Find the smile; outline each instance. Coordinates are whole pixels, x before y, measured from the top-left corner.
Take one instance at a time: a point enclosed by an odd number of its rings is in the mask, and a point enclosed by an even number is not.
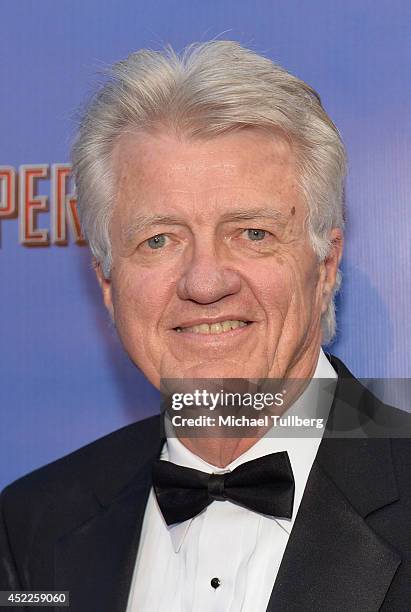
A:
[[[219,322],[210,324],[204,323],[198,325],[194,325],[190,327],[176,327],[175,330],[179,333],[191,333],[208,335],[213,334],[222,334],[238,328],[246,327],[249,323],[241,320],[226,320]]]

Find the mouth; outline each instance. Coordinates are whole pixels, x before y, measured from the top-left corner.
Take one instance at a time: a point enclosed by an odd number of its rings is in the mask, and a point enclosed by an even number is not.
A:
[[[202,335],[218,335],[242,328],[246,327],[252,323],[250,321],[234,319],[229,319],[211,323],[205,323],[205,322],[188,326],[179,326],[173,329],[178,333],[191,333]]]

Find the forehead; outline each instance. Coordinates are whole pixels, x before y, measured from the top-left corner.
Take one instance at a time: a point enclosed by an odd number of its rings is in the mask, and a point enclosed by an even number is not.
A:
[[[115,216],[127,217],[135,211],[164,212],[164,208],[177,212],[198,213],[207,209],[223,213],[231,206],[253,207],[264,205],[286,210],[291,206],[304,207],[298,189],[295,164],[295,155],[291,144],[277,135],[254,129],[246,129],[206,140],[180,138],[168,133],[150,134],[133,132],[122,135],[113,152],[113,165],[115,181]]]

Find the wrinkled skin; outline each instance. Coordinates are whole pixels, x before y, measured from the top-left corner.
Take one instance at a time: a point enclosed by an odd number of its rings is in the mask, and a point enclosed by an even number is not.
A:
[[[330,255],[320,264],[310,244],[306,228],[308,210],[297,185],[294,153],[290,144],[277,136],[253,128],[206,140],[190,140],[167,133],[149,134],[129,133],[122,136],[113,152],[113,168],[116,179],[115,207],[111,225],[113,261],[111,280],[105,280],[98,265],[97,272],[106,305],[114,321],[123,345],[133,361],[154,385],[159,386],[160,378],[248,378],[311,377],[315,369],[321,342],[321,317],[330,300],[342,251],[342,236],[339,229],[332,230]],[[249,325],[218,335],[180,332],[176,329],[226,319],[247,321]],[[212,456],[222,464],[227,460]]]

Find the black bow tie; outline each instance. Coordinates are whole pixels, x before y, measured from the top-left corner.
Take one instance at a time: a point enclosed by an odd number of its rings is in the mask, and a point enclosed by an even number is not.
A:
[[[177,465],[168,461],[158,460],[153,467],[153,485],[159,506],[168,526],[194,517],[215,500],[223,501],[228,500],[260,513],[281,518],[291,518],[295,488],[293,474],[287,451],[283,451],[258,458],[240,465],[230,473],[211,474]]]

